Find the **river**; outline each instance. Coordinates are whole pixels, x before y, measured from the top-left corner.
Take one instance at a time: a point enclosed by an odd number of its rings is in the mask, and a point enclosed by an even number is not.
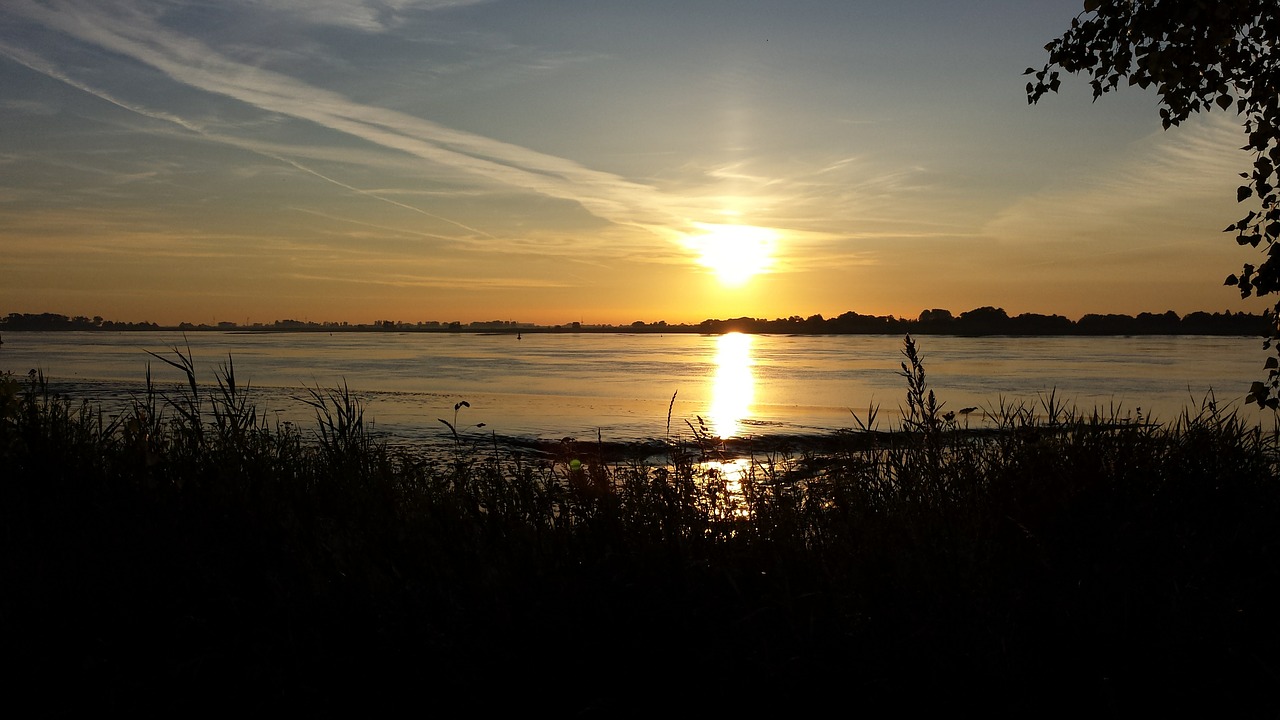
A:
[[[192,355],[203,387],[215,389],[215,372],[230,361],[239,383],[249,382],[256,407],[270,419],[309,425],[314,413],[298,398],[345,384],[362,403],[375,430],[397,441],[438,441],[450,435],[443,418],[471,437],[493,434],[519,438],[597,437],[622,442],[684,434],[701,421],[712,436],[817,435],[855,426],[852,411],[865,418],[869,407],[878,405],[881,428],[896,427],[907,387],[900,375],[902,336],[803,336],[658,334],[465,334],[438,333],[104,332],[9,332],[0,348],[0,370],[24,376],[32,368],[43,372],[57,391],[118,407],[142,389],[148,363],[155,382],[170,388],[184,380],[181,373],[147,353],[174,358],[174,347]],[[982,337],[921,336],[917,340],[930,384],[947,411],[978,407],[966,420],[981,425],[983,410],[1018,401],[1037,405],[1049,393],[1083,411],[1098,409],[1110,416],[1173,420],[1185,408],[1197,406],[1212,390],[1220,406],[1240,409],[1252,421],[1263,419],[1255,409],[1241,405],[1250,381],[1261,377],[1265,354],[1256,338],[1185,336],[1101,337]]]

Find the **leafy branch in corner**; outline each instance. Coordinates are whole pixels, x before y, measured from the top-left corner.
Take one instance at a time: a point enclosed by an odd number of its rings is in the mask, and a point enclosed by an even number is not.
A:
[[[1034,76],[1026,86],[1028,101],[1033,104],[1060,87],[1059,70],[1089,76],[1094,99],[1118,89],[1122,80],[1144,89],[1154,87],[1159,99],[1159,115],[1164,129],[1179,125],[1194,113],[1233,110],[1242,117],[1246,141],[1242,149],[1253,154],[1252,171],[1241,173],[1244,183],[1237,188],[1237,201],[1256,205],[1226,229],[1239,244],[1261,249],[1264,257],[1259,264],[1245,263],[1240,273],[1228,275],[1224,284],[1238,289],[1242,298],[1280,293],[1280,197],[1277,193],[1280,163],[1280,62],[1274,52],[1280,45],[1280,4],[1273,0],[1085,0],[1082,13],[1072,20],[1068,31],[1045,46],[1050,58],[1042,69],[1027,68],[1024,74]],[[1253,383],[1247,400],[1274,409],[1280,406],[1280,362],[1271,356],[1266,363],[1267,381]],[[1278,300],[1271,315],[1269,336],[1263,346],[1280,352],[1280,304]]]

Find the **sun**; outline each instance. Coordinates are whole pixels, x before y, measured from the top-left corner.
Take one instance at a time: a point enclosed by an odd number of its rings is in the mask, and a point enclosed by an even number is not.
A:
[[[768,271],[773,262],[773,252],[778,233],[770,229],[746,225],[694,223],[701,233],[688,236],[687,242],[692,249],[699,254],[698,262],[715,273],[722,284],[732,287],[740,286],[756,275]]]

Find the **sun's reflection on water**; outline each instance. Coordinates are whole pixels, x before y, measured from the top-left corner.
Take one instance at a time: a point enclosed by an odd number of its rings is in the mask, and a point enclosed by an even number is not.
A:
[[[709,515],[719,519],[742,519],[750,516],[743,485],[752,473],[753,460],[749,458],[737,458],[705,461],[698,464],[698,469],[702,474],[704,490],[707,494]]]
[[[716,369],[713,379],[711,404],[709,414],[712,433],[721,438],[731,438],[740,434],[742,424],[750,415],[754,394],[755,379],[752,368],[751,348],[753,336],[739,333],[729,333],[717,337]]]

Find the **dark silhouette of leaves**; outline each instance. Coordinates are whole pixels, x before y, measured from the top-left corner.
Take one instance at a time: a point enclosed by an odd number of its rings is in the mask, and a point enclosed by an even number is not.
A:
[[[1042,70],[1026,69],[1035,79],[1027,84],[1028,103],[1037,103],[1045,94],[1059,90],[1059,70],[1088,77],[1095,99],[1118,88],[1121,79],[1145,89],[1154,86],[1159,98],[1159,115],[1164,129],[1180,124],[1195,112],[1234,109],[1241,117],[1247,141],[1242,149],[1253,154],[1253,173],[1241,173],[1247,182],[1237,190],[1238,202],[1254,201],[1260,206],[1226,229],[1243,246],[1262,247],[1265,258],[1257,267],[1246,263],[1241,274],[1229,274],[1224,284],[1238,288],[1242,297],[1280,294],[1280,252],[1273,247],[1280,238],[1280,197],[1275,193],[1280,155],[1280,61],[1273,51],[1280,46],[1280,4],[1272,0],[1085,0],[1082,12],[1063,35],[1044,46],[1050,57]],[[1254,385],[1248,397],[1262,407],[1276,407],[1280,386],[1280,368],[1268,364],[1268,382]],[[1279,340],[1280,300],[1272,313],[1269,340]]]

